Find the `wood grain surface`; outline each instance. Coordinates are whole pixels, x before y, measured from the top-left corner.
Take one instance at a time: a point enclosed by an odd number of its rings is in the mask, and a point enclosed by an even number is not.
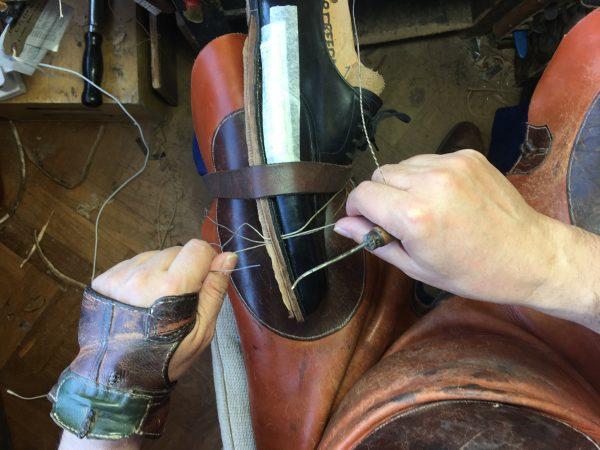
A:
[[[70,277],[85,283],[90,280],[95,218],[101,202],[116,186],[133,173],[143,162],[143,151],[136,141],[137,133],[129,124],[109,123],[99,144],[87,178],[81,185],[71,190],[58,186],[28,160],[26,190],[16,214],[0,227],[0,384],[2,396],[15,450],[38,450],[55,449],[59,438],[59,430],[48,416],[50,405],[46,399],[25,401],[6,394],[4,389],[9,388],[27,397],[46,393],[77,352],[77,329],[81,292],[55,278],[36,253],[21,269],[19,266],[33,244],[33,232],[41,228],[52,215],[41,244],[45,254],[57,268]],[[178,55],[180,107],[170,109],[162,122],[144,124],[153,155],[146,172],[121,193],[105,210],[100,226],[100,242],[98,256],[98,271],[102,272],[122,260],[158,247],[157,219],[160,215],[163,231],[172,219],[172,229],[164,238],[166,246],[176,245],[198,236],[207,196],[192,160],[192,129],[189,102],[189,77],[193,56],[182,49]],[[167,431],[162,440],[144,442],[145,449],[215,449],[221,446],[214,397],[210,352],[206,352],[175,390]],[[17,122],[16,126],[28,153],[55,177],[68,181],[78,179],[102,122]],[[16,192],[19,165],[12,133],[7,121],[0,124],[0,176],[3,208],[10,204]]]

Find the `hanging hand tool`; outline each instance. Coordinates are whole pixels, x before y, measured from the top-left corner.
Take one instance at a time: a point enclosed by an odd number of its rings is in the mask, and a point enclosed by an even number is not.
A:
[[[83,55],[82,71],[83,75],[98,85],[101,83],[103,74],[102,39],[102,35],[100,32],[100,26],[104,12],[104,4],[105,0],[89,0],[89,17],[88,30],[85,34],[85,49]],[[102,93],[88,82],[85,82],[81,98],[83,104],[90,107],[96,107],[102,105]]]
[[[362,243],[342,254],[315,267],[299,276],[292,285],[292,290],[296,288],[300,281],[312,274],[358,252],[365,248],[372,251],[388,244],[394,241],[394,237],[380,227],[375,227],[368,232],[368,233],[364,235]]]

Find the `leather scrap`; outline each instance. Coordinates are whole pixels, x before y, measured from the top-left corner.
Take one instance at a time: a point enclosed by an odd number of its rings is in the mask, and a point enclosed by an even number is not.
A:
[[[207,188],[212,198],[233,198],[256,199],[280,195],[310,193],[334,193],[344,188],[351,175],[352,167],[325,163],[300,161],[296,162],[249,166],[236,170],[222,171],[210,173],[203,176]]]

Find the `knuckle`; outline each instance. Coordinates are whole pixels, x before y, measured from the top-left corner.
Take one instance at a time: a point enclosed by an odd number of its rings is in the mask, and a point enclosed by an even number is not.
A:
[[[200,239],[190,239],[186,245],[185,243],[186,246],[195,250],[201,251],[205,251],[212,250],[211,246],[207,242]]]
[[[406,165],[421,162],[427,159],[425,155],[421,154],[416,154],[418,155],[415,155],[405,159],[398,164],[402,165]]]
[[[369,192],[372,182],[370,181],[363,181],[355,188],[355,192],[359,195],[363,195]]]
[[[130,290],[133,290],[134,292],[138,291],[143,290],[149,285],[151,278],[150,271],[144,268],[139,268],[125,283],[129,291]]]
[[[92,280],[91,285],[92,289],[97,290],[102,286],[106,284],[105,277],[103,273]]]
[[[374,171],[371,180],[376,181],[374,180],[385,178],[383,177],[388,177],[394,173],[398,165],[394,164],[385,164]]]
[[[165,292],[170,295],[174,295],[178,294],[181,290],[181,285],[182,285],[181,281],[178,277],[166,276],[162,282],[162,286]]]
[[[464,149],[460,152],[462,152],[462,154],[473,159],[480,160],[484,159],[484,157],[482,153],[474,149]]]
[[[446,168],[442,169],[438,169],[431,173],[431,175],[436,185],[444,190],[448,190],[454,188],[456,184],[456,177],[454,173],[449,169]]]
[[[360,210],[367,204],[370,198],[373,186],[377,183],[370,181],[361,181],[352,191],[349,195],[346,204],[346,208],[349,212],[351,209]]]
[[[455,154],[449,162],[449,167],[457,173],[462,173],[469,170],[473,164],[473,159],[463,154]]]
[[[424,205],[410,207],[406,212],[406,219],[412,235],[416,237],[421,237],[427,235],[433,221],[433,215],[430,209]]]
[[[465,149],[456,153],[457,159],[464,166],[462,167],[471,168],[476,164],[482,162],[485,158],[482,153],[472,149]]]
[[[199,252],[205,252],[210,254],[214,256],[216,253],[212,246],[205,241],[198,239],[192,239],[185,245]]]

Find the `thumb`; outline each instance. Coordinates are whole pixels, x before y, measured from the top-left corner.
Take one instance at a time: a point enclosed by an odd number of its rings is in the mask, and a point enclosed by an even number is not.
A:
[[[367,234],[375,225],[364,217],[358,216],[354,217],[345,217],[337,221],[333,231],[345,237],[352,239],[357,243],[361,243],[365,234]]]
[[[364,237],[375,225],[366,218],[358,216],[346,217],[337,221],[333,231],[345,237],[352,239],[359,244],[363,242]],[[409,270],[414,270],[414,264],[410,256],[399,241],[395,241],[385,246],[372,251],[372,253],[391,264],[406,272]]]
[[[230,276],[229,271],[233,270],[237,262],[237,255],[234,253],[223,253],[214,258],[210,266],[209,272],[204,280],[199,294],[198,313],[198,325],[202,328],[209,328],[211,332],[214,327],[216,319],[221,308],[226,291],[229,284]]]
[[[194,328],[190,333],[181,343],[175,352],[169,364],[169,378],[174,381],[189,368],[197,356],[202,352],[212,339],[216,324],[216,319],[222,305],[229,281],[229,271],[233,269],[237,262],[237,255],[233,253],[224,253],[215,257],[211,263],[208,274],[204,280],[199,295],[196,323]]]

